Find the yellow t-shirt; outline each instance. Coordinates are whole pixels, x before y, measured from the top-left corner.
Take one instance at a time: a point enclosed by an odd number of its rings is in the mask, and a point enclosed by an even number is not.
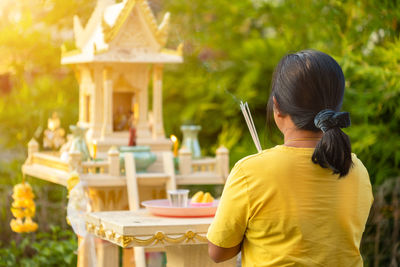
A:
[[[209,241],[218,246],[227,248],[236,246],[243,241],[242,250],[242,267],[275,266],[308,266],[340,267],[363,266],[359,246],[373,199],[372,191],[367,170],[356,156],[352,154],[353,166],[348,175],[340,179],[329,170],[321,167],[311,161],[314,148],[295,148],[280,145],[241,160],[234,166],[226,183],[216,215],[208,231],[207,237]]]

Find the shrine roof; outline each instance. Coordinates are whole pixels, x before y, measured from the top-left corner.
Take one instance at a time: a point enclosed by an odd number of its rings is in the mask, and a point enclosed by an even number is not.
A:
[[[101,62],[142,63],[182,63],[182,45],[175,50],[164,48],[168,37],[169,19],[169,12],[165,16],[159,26],[147,1],[148,0],[125,0],[120,3],[115,3],[114,0],[98,0],[96,7],[87,23],[85,27],[82,26],[80,20],[76,15],[74,18],[74,27],[75,43],[76,49],[67,52],[63,47],[61,64],[71,64],[95,62]]]

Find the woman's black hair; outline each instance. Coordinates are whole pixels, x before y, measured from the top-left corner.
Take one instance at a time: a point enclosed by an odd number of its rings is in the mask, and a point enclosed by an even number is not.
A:
[[[300,129],[317,132],[323,130],[323,135],[321,139],[318,143],[312,156],[312,161],[324,168],[330,168],[334,174],[339,174],[341,178],[347,175],[352,164],[351,151],[351,146],[349,138],[341,129],[350,125],[350,120],[348,112],[339,112],[341,108],[344,94],[345,80],[342,70],[336,61],[330,56],[322,52],[313,50],[305,50],[293,54],[289,54],[282,58],[275,70],[273,75],[271,92],[268,103],[268,117],[270,121],[273,115],[273,98],[275,98],[280,112],[289,115],[296,126]]]

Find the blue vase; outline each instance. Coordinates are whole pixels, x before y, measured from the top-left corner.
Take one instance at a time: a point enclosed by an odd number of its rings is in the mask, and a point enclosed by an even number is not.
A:
[[[120,152],[120,164],[121,170],[124,174],[125,167],[125,163],[124,156],[127,153],[132,153],[134,157],[135,160],[136,170],[138,173],[144,173],[150,165],[156,161],[156,155],[152,152],[150,151],[150,147],[148,146],[122,146],[119,148]]]
[[[198,134],[201,129],[201,126],[197,125],[182,125],[181,128],[183,135],[182,147],[186,147],[190,150],[192,154],[192,158],[201,158],[201,152],[200,145],[198,139]]]

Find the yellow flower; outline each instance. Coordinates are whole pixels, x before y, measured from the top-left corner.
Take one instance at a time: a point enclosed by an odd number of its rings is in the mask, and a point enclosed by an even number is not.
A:
[[[31,199],[25,199],[20,198],[16,199],[12,204],[12,207],[17,208],[22,208],[35,206],[34,201]]]
[[[35,214],[35,206],[31,206],[33,207],[28,207],[24,209],[24,216],[28,218],[28,217],[30,218],[34,216]]]
[[[30,219],[32,218],[26,218],[24,224],[24,228],[25,232],[32,232],[36,231],[38,227],[37,223],[34,222]]]
[[[24,229],[22,221],[20,219],[14,220],[16,219],[12,219],[10,223],[10,224],[12,231],[19,233],[23,232]]]
[[[13,231],[18,233],[27,232],[31,232],[36,231],[38,227],[37,223],[33,222],[31,218],[34,216],[36,208],[35,209],[35,204],[33,200],[34,196],[31,186],[28,183],[24,182],[14,186],[13,190],[13,194],[12,196],[14,200],[12,204],[11,211],[14,217],[18,219],[11,219],[10,226]],[[25,218],[25,221],[22,219]]]
[[[35,206],[34,201],[31,199],[25,199],[23,205],[24,203],[24,207],[26,208],[30,208]]]
[[[31,186],[26,182],[25,183],[21,183],[14,186],[13,192],[13,196],[12,194],[13,199],[25,198],[32,199],[34,198],[34,194],[33,194]]]
[[[38,224],[33,222],[32,224],[27,225],[25,230],[27,231],[25,232],[33,232],[37,230],[38,228]]]
[[[21,222],[23,221],[19,219],[16,219],[18,220],[12,219],[10,223],[11,228],[14,232],[21,233],[28,232],[32,232],[36,231],[38,227],[37,223],[34,222],[30,219],[32,218],[26,218],[25,222]]]
[[[19,199],[15,199],[12,204],[12,207],[17,208],[22,208],[24,205],[24,199],[17,198]]]
[[[14,217],[19,218],[17,219],[21,219],[25,217],[24,210],[21,208],[13,208],[12,206],[11,211]]]

